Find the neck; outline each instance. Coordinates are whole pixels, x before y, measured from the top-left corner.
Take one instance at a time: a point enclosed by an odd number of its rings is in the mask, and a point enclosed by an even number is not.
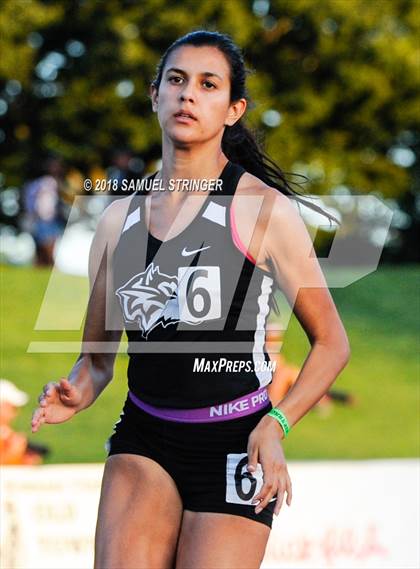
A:
[[[164,186],[166,186],[169,179],[212,179],[217,178],[227,162],[227,157],[223,154],[219,140],[206,142],[205,144],[177,146],[172,141],[163,136],[162,143],[162,166],[157,177],[163,180]]]

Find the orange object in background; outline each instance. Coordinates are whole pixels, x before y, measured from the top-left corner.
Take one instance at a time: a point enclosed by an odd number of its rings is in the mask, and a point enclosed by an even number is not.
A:
[[[5,379],[0,379],[0,465],[37,465],[42,463],[42,455],[48,451],[45,447],[32,447],[24,433],[15,432],[11,426],[11,424],[19,412],[19,408],[23,406],[27,403],[29,398],[27,394],[20,390],[11,382]]]
[[[276,363],[271,384],[267,388],[270,400],[273,406],[277,406],[297,380],[300,370],[298,366],[288,363],[280,352],[282,344],[283,333],[275,323],[268,323],[266,331],[266,347],[271,361]],[[356,398],[348,392],[336,389],[331,389],[315,404],[314,409],[324,417],[328,417],[331,413],[333,404],[335,403],[352,406],[357,403]]]
[[[270,360],[275,363],[275,367],[271,384],[267,388],[272,405],[275,406],[281,401],[295,382],[301,369],[296,365],[287,363],[284,357],[280,352],[282,341],[282,332],[276,323],[268,323],[266,330],[266,348],[269,354]]]
[[[287,363],[284,357],[280,354],[271,354],[270,359],[276,362],[276,367],[273,376],[272,382],[268,387],[268,392],[271,401],[274,407],[279,403],[294,384],[300,372],[300,367]]]

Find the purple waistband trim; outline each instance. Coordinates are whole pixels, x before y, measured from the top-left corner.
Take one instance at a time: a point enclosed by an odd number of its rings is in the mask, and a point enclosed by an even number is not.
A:
[[[264,387],[242,397],[224,403],[202,408],[188,409],[175,409],[156,407],[141,400],[129,390],[129,396],[132,402],[144,411],[156,417],[171,421],[191,423],[201,423],[216,422],[237,419],[254,413],[269,405],[270,402],[267,389]]]

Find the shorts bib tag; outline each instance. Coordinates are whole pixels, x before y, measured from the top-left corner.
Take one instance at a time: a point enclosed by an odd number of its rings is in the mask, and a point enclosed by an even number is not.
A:
[[[261,489],[263,485],[263,473],[261,464],[257,463],[256,471],[250,473],[247,471],[248,457],[247,453],[232,453],[227,455],[226,474],[226,502],[247,505],[253,505],[252,501],[254,497]],[[276,499],[275,495],[270,502]]]

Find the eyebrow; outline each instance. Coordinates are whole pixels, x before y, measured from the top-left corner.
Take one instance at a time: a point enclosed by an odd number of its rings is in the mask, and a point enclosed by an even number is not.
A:
[[[165,72],[167,73],[172,72],[176,72],[185,76],[189,75],[183,70],[179,68],[171,67]],[[206,71],[207,72],[202,72],[201,75],[203,75],[207,77],[216,77],[223,81],[222,77],[215,73]]]

